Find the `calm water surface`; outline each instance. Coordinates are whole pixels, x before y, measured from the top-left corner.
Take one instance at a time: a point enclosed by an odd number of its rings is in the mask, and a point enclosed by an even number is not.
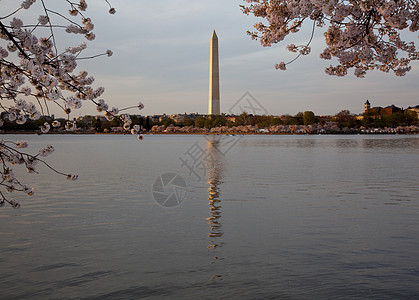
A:
[[[0,209],[0,299],[327,299],[419,299],[419,136],[258,136],[210,137],[201,135],[147,136],[142,142],[129,135],[13,136],[7,135],[0,138],[30,141],[32,152],[47,144],[53,144],[57,151],[47,159],[57,169],[81,175],[78,182],[70,182],[44,168],[39,169],[40,175],[30,175],[14,170],[36,189],[36,194],[30,198],[14,195],[23,205],[18,211],[6,206]],[[152,191],[155,180],[165,173],[179,174],[187,185],[186,198],[179,192],[181,204],[172,208],[163,207],[154,201]],[[197,164],[189,170],[185,161],[192,162],[194,157]]]

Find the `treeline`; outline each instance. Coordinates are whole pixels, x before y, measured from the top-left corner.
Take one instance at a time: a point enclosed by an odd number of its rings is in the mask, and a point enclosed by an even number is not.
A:
[[[123,125],[123,122],[116,118],[114,120],[110,121],[94,116],[84,116],[84,117],[76,121],[76,125],[79,130],[87,131],[92,130],[96,132],[110,132],[113,127],[118,127]],[[23,124],[18,124],[14,122],[9,121],[7,118],[3,118],[3,124],[0,128],[0,130],[5,131],[21,132],[30,131],[39,131],[41,126],[46,122],[50,123],[54,120],[50,117],[44,116],[37,120],[28,120]],[[151,121],[150,117],[144,117],[133,115],[131,115],[132,125],[140,125],[144,130],[149,131],[155,123]],[[51,131],[65,131],[64,127],[66,120],[62,118],[57,119],[61,124],[61,126],[56,128],[51,128]]]
[[[418,117],[415,111],[406,110],[391,114],[387,114],[380,112],[370,111],[364,114],[363,118],[359,118],[352,114],[347,110],[343,110],[334,116],[318,117],[311,111],[299,112],[296,116],[287,115],[280,117],[268,116],[264,115],[260,116],[255,116],[244,113],[237,117],[234,122],[231,120],[222,116],[218,116],[198,117],[194,120],[189,120],[183,124],[176,124],[172,119],[168,122],[161,122],[153,125],[161,125],[194,126],[198,128],[204,128],[211,129],[216,127],[225,126],[230,128],[234,126],[244,126],[251,125],[261,129],[281,125],[309,125],[318,124],[323,125],[329,122],[335,122],[339,128],[358,128],[362,127],[369,128],[379,128],[405,126],[409,126],[418,123]]]
[[[369,128],[375,127],[376,128],[392,127],[405,126],[415,125],[418,121],[418,116],[416,112],[411,110],[405,110],[390,114],[384,112],[377,109],[370,109],[368,112],[364,113],[364,117],[361,123],[362,126]]]
[[[0,128],[0,130],[5,131],[12,131],[16,132],[21,131],[39,131],[41,126],[46,122],[52,122],[51,118],[47,117],[42,117],[37,120],[32,120],[28,119],[24,124],[17,124],[16,122],[12,122],[10,121],[6,118],[3,119],[3,124]]]
[[[149,116],[145,117],[135,115],[131,115],[132,125],[140,125],[143,131],[150,131],[155,125],[168,127],[171,125],[179,127],[193,127],[201,129],[210,129],[221,127],[253,126],[260,129],[268,129],[274,126],[289,125],[312,125],[317,124],[322,126],[333,121],[340,129],[347,128],[358,129],[362,127],[367,128],[395,128],[401,126],[410,126],[418,123],[418,116],[416,112],[409,110],[405,110],[390,114],[383,111],[371,109],[360,118],[352,114],[347,110],[343,110],[334,116],[318,117],[311,111],[300,112],[294,116],[286,115],[279,117],[262,115],[258,116],[248,114],[245,112],[240,115],[235,117],[217,116],[199,116],[195,119],[186,119],[181,122],[176,122],[172,119],[168,117],[163,118],[158,122],[153,122]],[[105,120],[96,116],[85,116],[76,121],[77,128],[82,131],[111,132],[113,128],[122,126],[122,122],[116,118],[111,121]],[[37,121],[29,120],[24,124],[20,125],[3,118],[4,124],[0,129],[4,131],[38,131],[41,125],[47,122],[52,122],[51,117],[42,117]],[[54,129],[56,131],[64,130],[65,119],[57,119],[61,121],[61,127]]]
[[[198,128],[205,128],[209,129],[222,126],[232,127],[235,126],[245,126],[250,125],[255,126],[259,128],[268,128],[272,126],[281,125],[310,125],[314,124],[319,120],[315,116],[313,112],[309,111],[299,113],[295,116],[285,115],[287,116],[279,117],[260,115],[258,116],[250,115],[245,112],[235,118],[235,120],[230,119],[223,116],[209,116],[205,117],[201,116],[197,117],[194,121],[190,120],[186,123],[181,125],[190,126],[194,126]],[[159,125],[168,125],[166,124],[156,124]],[[179,125],[177,124],[171,123],[174,125]]]
[[[95,116],[86,116],[76,122],[77,128],[84,130],[94,129],[97,132],[110,132],[112,128],[123,126],[123,122],[119,118],[115,118],[111,121],[105,120],[103,118],[99,118]],[[140,125],[143,130],[149,131],[154,124],[149,116],[145,117],[134,115],[130,115],[131,120],[133,125]]]

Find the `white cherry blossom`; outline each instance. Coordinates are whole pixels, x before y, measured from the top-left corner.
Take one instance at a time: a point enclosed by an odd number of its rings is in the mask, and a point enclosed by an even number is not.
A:
[[[76,124],[70,117],[72,110],[80,109],[85,102],[90,102],[110,120],[117,118],[127,131],[131,130],[132,122],[129,115],[119,116],[119,109],[114,107],[110,110],[104,99],[98,99],[105,91],[104,87],[93,87],[94,77],[89,75],[87,71],[78,70],[80,60],[113,55],[112,50],[106,50],[99,54],[85,57],[84,53],[87,48],[87,41],[95,40],[94,23],[87,15],[88,4],[86,0],[67,1],[59,0],[68,4],[68,11],[60,12],[52,10],[45,1],[27,0],[15,2],[16,7],[6,13],[4,3],[0,0],[0,111],[3,115],[0,119],[0,127],[6,122],[13,122],[18,125],[39,120],[42,116],[49,117],[49,106],[59,107],[68,116],[65,125],[56,120],[49,120],[41,125],[38,133],[47,133],[52,130],[59,130],[63,125],[67,131],[75,131]],[[76,180],[78,175],[64,173],[56,170],[41,158],[49,155],[55,150],[50,144],[39,150],[37,154],[30,154],[21,151],[29,145],[23,141],[14,142],[0,140],[0,178],[0,207],[7,203],[16,208],[20,206],[19,202],[6,196],[3,192],[23,192],[28,195],[34,194],[33,188],[16,179],[12,167],[21,165],[30,173],[37,173],[37,163],[43,164],[56,173],[64,176],[71,180]],[[78,35],[74,38],[81,39],[75,44],[65,44],[73,39],[56,38],[58,30],[62,34]],[[108,0],[104,0],[109,6],[109,13],[113,14],[117,11],[109,4]],[[138,125],[132,128],[134,133],[140,131]],[[141,102],[138,108],[142,109],[144,106]],[[56,44],[58,40],[64,44]]]
[[[267,22],[259,22],[254,25],[256,32],[248,32],[253,39],[259,39],[263,46],[269,46],[283,41],[288,35],[299,32],[304,23],[311,23],[312,33],[306,44],[298,45],[291,44],[286,47],[291,52],[298,53],[297,57],[289,62],[282,62],[276,65],[277,69],[286,70],[286,66],[300,56],[309,54],[311,41],[316,33],[323,34],[325,38],[326,47],[319,57],[326,60],[334,59],[336,64],[326,68],[325,72],[330,75],[342,76],[346,75],[349,69],[354,69],[354,74],[358,77],[364,77],[367,71],[378,70],[385,72],[392,72],[397,76],[403,76],[411,69],[410,62],[419,59],[419,53],[414,42],[404,41],[405,32],[417,32],[419,28],[419,2],[407,0],[371,0],[367,1],[319,0],[242,0],[250,4],[241,6],[243,13],[264,19]]]

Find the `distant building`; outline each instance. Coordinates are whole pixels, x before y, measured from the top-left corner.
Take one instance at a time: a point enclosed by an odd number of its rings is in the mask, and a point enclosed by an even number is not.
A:
[[[370,104],[369,100],[367,100],[364,105],[364,112],[368,112],[368,111],[370,108]]]
[[[371,109],[371,105],[369,101],[370,100],[367,100],[364,105],[364,113],[371,112],[373,112],[379,114],[391,114],[396,113],[402,111],[402,109],[398,107],[393,104],[384,108],[379,106],[377,107],[372,107]]]
[[[411,107],[410,106],[406,109],[408,110],[415,111],[419,116],[419,105],[415,105],[417,106]]]
[[[383,113],[387,114],[391,114],[396,113],[401,111],[402,109],[398,107],[393,104],[393,105],[388,106],[383,109],[382,110]]]
[[[185,120],[185,115],[181,114],[178,114],[174,115],[170,115],[169,117],[177,123],[183,123]]]
[[[192,113],[188,114],[186,112],[183,114],[177,114],[169,115],[168,117],[177,123],[183,123],[187,120],[192,120],[194,121],[200,115],[196,113]]]
[[[234,123],[236,120],[237,116],[226,116],[225,119],[230,121]]]
[[[149,117],[152,122],[160,122],[168,117],[166,116],[168,115],[164,114],[162,115],[157,115],[149,116],[145,116],[146,118]]]

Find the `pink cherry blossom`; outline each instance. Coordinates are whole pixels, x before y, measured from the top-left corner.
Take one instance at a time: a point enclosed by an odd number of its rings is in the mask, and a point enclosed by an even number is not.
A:
[[[57,130],[63,125],[67,131],[76,131],[76,123],[70,119],[71,112],[82,107],[85,102],[89,102],[110,119],[116,118],[123,122],[123,126],[129,133],[132,123],[129,115],[117,116],[120,110],[114,107],[110,112],[104,99],[96,100],[105,92],[103,87],[93,87],[94,77],[88,75],[87,71],[74,72],[80,61],[101,56],[112,56],[113,52],[108,50],[96,55],[83,57],[83,51],[87,48],[86,39],[90,41],[95,40],[94,23],[87,15],[87,0],[65,1],[68,5],[68,11],[60,12],[47,7],[46,1],[27,0],[16,1],[14,9],[7,12],[0,0],[0,111],[3,115],[0,119],[0,127],[5,121],[23,124],[30,120],[38,120],[42,115],[49,114],[49,106],[53,105],[62,109],[64,113],[68,115],[68,120],[64,125],[56,120],[49,121],[40,126],[39,133],[47,133],[51,130]],[[7,203],[16,208],[21,205],[15,200],[6,198],[3,191],[14,192],[19,191],[29,195],[35,194],[33,188],[23,183],[15,177],[12,167],[19,165],[24,166],[29,173],[37,173],[36,166],[40,162],[56,173],[64,176],[71,180],[76,180],[78,175],[64,173],[56,170],[41,158],[52,154],[54,147],[49,145],[41,149],[35,154],[26,153],[21,150],[27,147],[29,143],[23,141],[15,142],[0,140],[0,159],[2,163],[0,169],[0,207]],[[81,40],[76,44],[70,45],[64,44],[74,39],[67,39],[57,38],[57,31],[64,35],[69,34],[74,35]],[[109,5],[109,13],[113,15],[116,11],[107,0],[103,0]],[[134,127],[133,132],[139,132],[139,128]],[[62,44],[57,44],[58,39]],[[29,13],[23,10],[31,10]],[[143,108],[142,104],[138,107]]]
[[[392,72],[397,76],[403,76],[411,69],[410,62],[419,59],[419,53],[414,42],[405,41],[403,37],[405,32],[417,32],[419,28],[419,2],[406,0],[395,1],[390,0],[353,1],[329,0],[242,0],[250,4],[241,6],[243,13],[263,19],[267,22],[259,22],[255,24],[255,31],[248,34],[254,39],[258,39],[263,46],[270,46],[283,41],[288,35],[299,32],[304,23],[312,23],[312,34],[306,44],[298,45],[291,44],[287,46],[288,51],[299,53],[297,57],[309,54],[310,50],[309,46],[315,34],[324,35],[326,47],[319,57],[327,60],[334,58],[336,65],[326,68],[325,72],[331,75],[342,76],[346,75],[349,69],[354,69],[354,74],[358,77],[364,77],[367,71],[376,69],[385,72]],[[285,70],[287,65],[295,60],[289,62],[277,64],[276,69]]]

